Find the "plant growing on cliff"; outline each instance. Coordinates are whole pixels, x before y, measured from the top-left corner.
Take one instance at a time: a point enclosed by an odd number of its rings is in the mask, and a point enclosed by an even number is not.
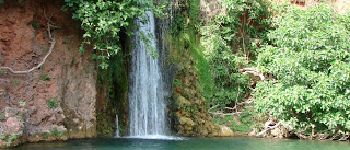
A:
[[[259,49],[259,54],[257,60],[257,64],[261,70],[272,73],[274,77],[277,81],[266,81],[258,84],[255,91],[255,106],[257,111],[261,113],[267,113],[278,118],[282,122],[289,125],[297,133],[314,136],[317,132],[326,133],[336,133],[350,130],[350,68],[350,30],[349,26],[350,20],[350,15],[344,15],[338,14],[331,8],[324,4],[322,4],[305,10],[298,8],[290,7],[273,21],[276,29],[268,34],[269,42],[271,43]]]
[[[19,101],[19,106],[21,107],[25,107],[26,105],[26,101],[22,99]]]
[[[47,73],[43,73],[41,74],[40,75],[40,80],[45,81],[50,81],[51,79]]]
[[[50,98],[52,99],[48,100],[47,104],[50,109],[54,109],[58,107],[59,103],[58,105],[58,102],[56,98]]]
[[[56,138],[61,138],[64,134],[64,133],[56,128],[54,128],[54,129],[50,131],[50,135]]]
[[[93,45],[94,54],[94,58],[100,61],[100,67],[104,69],[108,68],[108,60],[111,56],[116,55],[121,48],[120,41],[120,34],[122,30],[130,26],[130,25],[135,18],[142,15],[145,11],[149,10],[153,10],[156,14],[160,14],[161,10],[166,5],[160,5],[163,7],[157,7],[157,8],[153,5],[153,1],[149,0],[142,1],[134,0],[123,0],[119,1],[113,0],[65,0],[66,6],[73,10],[73,18],[81,21],[81,26],[84,31],[85,32],[83,36],[84,40],[79,50],[82,54],[85,50],[85,47],[89,45]]]

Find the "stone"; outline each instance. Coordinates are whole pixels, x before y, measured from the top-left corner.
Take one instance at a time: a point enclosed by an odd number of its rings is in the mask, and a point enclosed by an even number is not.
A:
[[[89,50],[86,54],[82,55],[74,49],[79,49],[82,38],[80,32],[80,26],[68,15],[61,12],[57,6],[61,4],[61,0],[55,0],[45,3],[38,0],[26,0],[20,6],[17,1],[6,1],[8,7],[0,7],[0,45],[1,65],[6,66],[12,66],[15,70],[33,67],[41,61],[46,54],[50,45],[48,42],[47,31],[33,28],[32,23],[46,24],[46,18],[40,15],[41,9],[37,10],[38,6],[45,8],[57,13],[53,14],[55,24],[65,30],[56,30],[52,31],[57,41],[55,45],[54,50],[39,71],[35,71],[29,75],[13,76],[10,74],[3,75],[4,80],[0,81],[0,128],[3,134],[13,134],[22,133],[25,128],[26,136],[22,139],[23,142],[30,141],[42,141],[57,140],[46,135],[56,127],[58,131],[70,130],[83,133],[78,138],[92,137],[96,136],[95,128],[96,124],[96,115],[95,111],[96,97],[96,68],[95,62],[91,59]],[[58,103],[58,107],[53,109],[48,107],[48,101],[51,99],[56,99]],[[22,100],[26,102],[26,112],[18,108],[12,108],[19,104]],[[51,79],[47,81],[43,81],[41,77],[44,73]],[[87,128],[78,128],[83,121]],[[77,64],[71,65],[73,60],[77,60]],[[14,81],[18,80],[18,86],[14,86]],[[80,118],[74,121],[79,123],[73,123],[75,118]],[[58,127],[63,124],[65,127]]]
[[[253,130],[248,133],[248,137],[249,136],[253,137],[257,135],[257,129],[255,127]]]
[[[208,130],[206,129],[202,129],[200,132],[201,136],[208,136],[209,134]]]
[[[229,137],[234,135],[234,132],[228,127],[224,126],[220,126],[220,131],[219,136],[224,137]]]
[[[73,123],[77,124],[81,123],[80,122],[79,118],[74,118],[73,121]]]
[[[189,118],[185,117],[180,117],[179,120],[180,125],[185,125],[194,126],[195,125],[194,121]]]
[[[270,135],[273,137],[279,137],[282,133],[280,128],[274,128],[276,129],[272,129],[270,132]]]
[[[180,95],[178,96],[176,101],[178,106],[182,107],[185,106],[190,105],[190,102],[184,97]]]
[[[19,114],[19,109],[18,108],[6,107],[5,106],[4,115],[5,113],[5,118],[11,117],[15,116]]]

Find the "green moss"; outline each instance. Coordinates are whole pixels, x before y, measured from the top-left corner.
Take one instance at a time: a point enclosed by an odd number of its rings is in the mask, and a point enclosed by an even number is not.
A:
[[[190,44],[190,50],[191,54],[195,60],[196,62],[196,66],[198,73],[200,86],[202,91],[203,96],[207,97],[206,98],[212,95],[213,83],[214,85],[210,71],[207,69],[210,67],[208,62],[206,58],[204,58],[201,47],[200,47],[198,43],[195,43],[196,41],[192,41],[190,42],[195,44]]]
[[[209,70],[210,66],[207,60],[202,53],[203,49],[200,45],[199,40],[199,27],[201,23],[199,19],[200,11],[200,0],[188,0],[189,5],[187,9],[187,14],[182,12],[182,14],[177,13],[173,26],[172,30],[172,34],[173,38],[178,40],[174,40],[173,45],[177,45],[178,51],[184,49],[188,49],[190,54],[194,59],[196,64],[195,64],[199,78],[199,82],[202,92],[203,96],[207,98],[212,95],[213,84],[212,77]],[[181,55],[186,51],[181,51],[176,54]],[[189,23],[184,21],[189,19]]]
[[[102,70],[101,68],[98,73],[98,90],[101,90],[101,92],[107,92],[106,97],[102,100],[105,106],[97,106],[100,112],[97,113],[97,132],[98,136],[110,136],[108,137],[114,136],[115,126],[115,117],[118,113],[119,118],[119,122],[120,132],[122,135],[126,135],[127,106],[128,80],[127,59],[123,53],[119,53],[118,55],[112,57],[108,64],[109,68]]]

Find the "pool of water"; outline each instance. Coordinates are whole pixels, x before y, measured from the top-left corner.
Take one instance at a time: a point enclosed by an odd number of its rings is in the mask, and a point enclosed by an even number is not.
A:
[[[189,138],[181,140],[168,140],[146,139],[133,139],[129,138],[111,139],[103,139],[99,139],[79,140],[72,140],[67,142],[49,143],[38,143],[26,144],[22,146],[14,149],[19,150],[350,150],[350,142],[317,141],[293,140],[284,140],[266,139],[244,138]]]

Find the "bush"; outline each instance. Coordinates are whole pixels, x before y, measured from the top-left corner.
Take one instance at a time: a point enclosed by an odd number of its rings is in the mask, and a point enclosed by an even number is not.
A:
[[[54,109],[58,107],[58,100],[57,102],[56,98],[51,98],[48,102],[47,104],[50,109]]]
[[[260,69],[273,74],[277,81],[266,81],[258,84],[255,91],[256,105],[256,110],[261,113],[269,113],[276,117],[296,131],[307,132],[313,128],[320,132],[334,132],[339,130],[346,131],[350,130],[350,51],[350,32],[349,23],[350,19],[349,15],[344,15],[338,14],[331,8],[323,3],[314,7],[305,10],[298,8],[290,7],[282,14],[274,20],[275,30],[270,32],[268,36],[270,44],[259,49],[259,54],[257,60],[257,64]]]

